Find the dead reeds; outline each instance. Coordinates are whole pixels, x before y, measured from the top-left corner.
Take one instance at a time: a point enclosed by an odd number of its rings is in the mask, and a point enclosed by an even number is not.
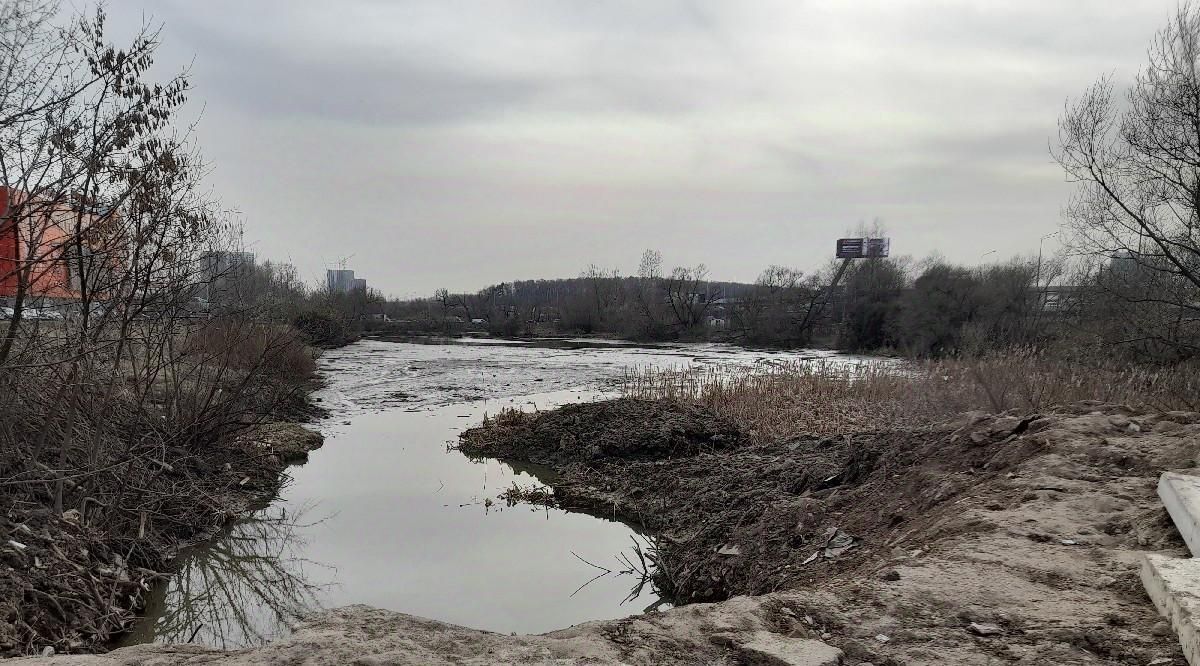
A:
[[[864,360],[852,363],[840,358],[763,363],[740,369],[713,367],[662,370],[651,368],[626,371],[619,388],[627,397],[699,403],[743,426],[756,440],[769,441],[805,434],[821,435],[919,427],[942,421],[969,410],[1038,412],[1086,401],[1126,404],[1134,408],[1164,411],[1176,409],[1193,410],[1200,406],[1200,373],[1187,366],[1171,367],[1120,366],[1098,361],[1064,360],[1034,349],[1018,349],[970,358],[930,361]]]

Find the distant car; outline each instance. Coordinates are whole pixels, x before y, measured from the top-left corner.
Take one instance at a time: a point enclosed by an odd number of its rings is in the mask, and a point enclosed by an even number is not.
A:
[[[29,307],[22,309],[22,319],[31,320],[50,320],[59,321],[65,318],[63,312],[52,307],[37,308]]]

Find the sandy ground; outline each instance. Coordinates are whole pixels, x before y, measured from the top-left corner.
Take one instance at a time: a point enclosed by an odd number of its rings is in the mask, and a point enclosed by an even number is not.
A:
[[[246,665],[344,664],[409,666],[463,664],[590,664],[794,664],[804,666],[837,666],[842,652],[817,640],[777,633],[769,605],[760,599],[740,598],[720,604],[697,604],[667,612],[619,620],[593,622],[539,636],[515,636],[485,632],[364,606],[351,606],[322,614],[302,625],[289,637],[263,648],[227,652],[192,646],[139,645],[104,655],[75,655],[27,660],[44,666],[163,666],[179,664]]]

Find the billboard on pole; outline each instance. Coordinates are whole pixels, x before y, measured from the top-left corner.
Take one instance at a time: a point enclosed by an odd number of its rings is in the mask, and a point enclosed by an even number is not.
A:
[[[842,238],[837,241],[836,257],[844,259],[869,258],[879,258],[889,256],[890,248],[890,238]]]

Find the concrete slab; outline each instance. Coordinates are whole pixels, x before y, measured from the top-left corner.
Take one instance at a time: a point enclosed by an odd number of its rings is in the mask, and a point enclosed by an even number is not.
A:
[[[1185,656],[1191,666],[1200,666],[1200,560],[1189,558],[1177,558],[1153,554],[1144,554],[1141,572],[1141,579],[1146,590],[1158,610],[1169,622],[1176,633]]]
[[[1200,557],[1200,476],[1176,472],[1165,472],[1160,477],[1158,485],[1158,494],[1177,528],[1194,557]]]

